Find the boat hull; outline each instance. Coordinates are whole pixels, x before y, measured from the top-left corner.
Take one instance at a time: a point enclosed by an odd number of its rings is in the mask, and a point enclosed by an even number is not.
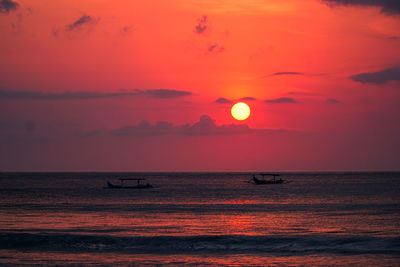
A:
[[[119,185],[112,184],[112,183],[108,181],[107,184],[108,188],[117,189],[144,189],[153,188],[153,186],[149,184],[141,184],[133,186]]]
[[[275,184],[284,184],[289,182],[289,181],[281,179],[277,180],[265,180],[261,179],[253,178],[253,184],[258,185]]]
[[[258,185],[261,184],[282,184],[285,182],[282,180],[274,180],[276,181],[272,180],[258,180],[253,182]]]

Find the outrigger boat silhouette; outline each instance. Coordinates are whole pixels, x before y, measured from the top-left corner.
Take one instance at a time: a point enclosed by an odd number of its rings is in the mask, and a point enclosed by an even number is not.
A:
[[[262,178],[261,179],[257,178],[255,174],[254,173],[253,178],[248,181],[248,182],[256,185],[271,184],[282,184],[289,183],[290,181],[282,179],[283,178],[276,179],[277,176],[280,176],[280,174],[272,173],[261,173],[263,174],[258,174],[262,176]],[[273,178],[268,180],[264,179],[264,176],[272,176]]]
[[[108,188],[119,189],[140,189],[153,188],[153,187],[150,183],[142,184],[141,181],[147,180],[143,178],[120,178],[120,184],[112,184],[111,182],[107,181],[107,184]],[[134,185],[130,185],[125,183],[125,181],[133,181],[131,180],[136,181],[138,182]]]

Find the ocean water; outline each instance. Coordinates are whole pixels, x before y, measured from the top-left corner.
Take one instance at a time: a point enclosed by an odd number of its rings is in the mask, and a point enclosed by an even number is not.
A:
[[[158,266],[326,266],[345,265],[358,266],[400,266],[400,173],[282,173],[282,178],[292,181],[288,184],[266,185],[254,185],[246,182],[253,176],[249,173],[0,173],[0,266],[25,265],[55,265],[60,266],[83,265],[107,266],[111,265]],[[151,189],[105,189],[107,180],[116,181],[120,178],[143,178],[155,186]]]

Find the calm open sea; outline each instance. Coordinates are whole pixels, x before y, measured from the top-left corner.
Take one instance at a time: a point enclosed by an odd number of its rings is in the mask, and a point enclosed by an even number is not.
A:
[[[400,173],[283,173],[282,177],[293,182],[287,184],[267,185],[254,185],[246,182],[252,175],[248,173],[0,173],[0,265],[117,265],[170,265],[275,266],[320,265],[391,266],[400,265]],[[126,177],[132,178],[145,177],[155,188],[142,190],[128,189],[104,189],[107,180],[114,181]]]

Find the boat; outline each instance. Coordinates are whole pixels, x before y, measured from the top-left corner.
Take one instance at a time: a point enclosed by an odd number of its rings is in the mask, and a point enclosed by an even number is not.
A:
[[[274,173],[261,173],[263,174],[259,174],[263,177],[260,179],[255,176],[257,175],[253,175],[253,177],[249,182],[256,185],[269,184],[281,184],[288,183],[290,182],[281,178],[277,179],[275,178],[278,176],[280,176],[280,174]],[[274,178],[268,180],[264,179],[264,176],[271,176]]]
[[[141,178],[120,178],[120,183],[118,184],[114,184],[108,181],[107,180],[107,184],[108,188],[119,189],[142,189],[153,188],[153,186],[151,184],[147,183],[145,184],[140,181],[143,181],[147,179]],[[128,184],[124,181],[136,181],[137,183],[133,185],[132,184]]]

